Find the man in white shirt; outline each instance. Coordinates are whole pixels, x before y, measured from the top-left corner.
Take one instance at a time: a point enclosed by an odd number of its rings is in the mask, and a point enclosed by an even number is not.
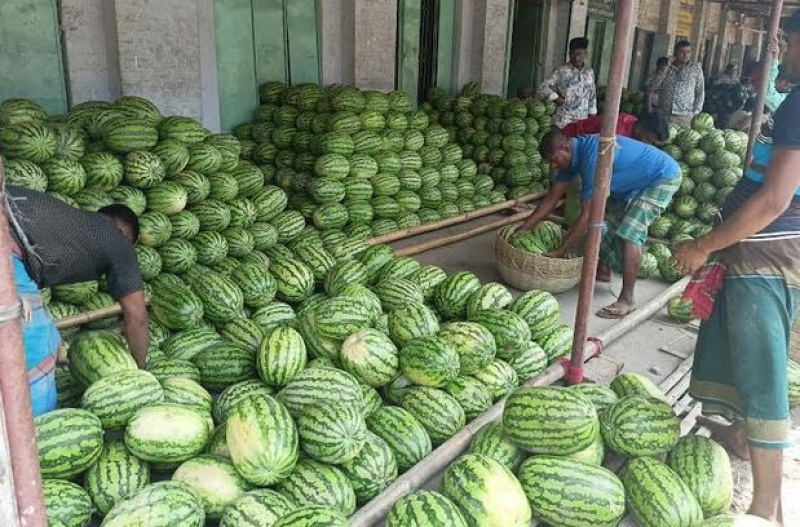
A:
[[[571,39],[569,46],[569,62],[559,67],[539,86],[538,94],[541,98],[554,102],[558,106],[553,119],[554,125],[560,129],[574,122],[583,120],[597,113],[596,87],[593,70],[585,63],[588,45],[588,40],[582,37]]]

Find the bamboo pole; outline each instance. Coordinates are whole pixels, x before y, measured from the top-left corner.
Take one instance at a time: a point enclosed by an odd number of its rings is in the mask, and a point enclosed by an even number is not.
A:
[[[475,434],[486,424],[501,419],[504,403],[503,399],[474,420],[400,477],[385,490],[350,517],[350,527],[372,527],[383,519],[397,500],[406,495],[419,489],[438,473],[445,469],[451,462],[465,452]],[[690,278],[685,278],[671,286],[614,325],[596,337],[603,346],[607,346],[620,338],[662,309],[669,299],[685,288]],[[524,386],[544,386],[553,384],[564,378],[566,372],[561,363],[554,363],[535,377],[526,382]],[[585,357],[595,350],[593,343],[585,343]]]
[[[432,231],[459,224],[511,208],[526,202],[532,201],[540,198],[546,195],[547,191],[543,191],[526,195],[514,200],[509,200],[487,207],[475,210],[475,211],[420,225],[412,228],[404,229],[369,239],[369,245],[385,244]]]
[[[757,137],[760,132],[762,119],[764,112],[764,106],[770,78],[769,72],[776,57],[768,50],[764,58],[764,73],[757,88],[757,96],[749,132],[748,143],[745,160],[748,166],[752,158],[752,152]],[[767,37],[767,44],[769,48],[777,38],[783,6],[783,0],[773,0],[770,15]]]
[[[0,394],[3,406],[3,417],[6,428],[9,432],[8,441],[14,488],[20,524],[32,527],[46,527],[47,521],[45,514],[34,424],[22,332],[20,315],[0,323]],[[12,310],[20,305],[15,283],[12,255],[12,242],[9,229],[6,202],[3,198],[0,202],[0,255],[6,255],[0,259],[0,306],[5,311]],[[5,189],[5,177],[3,159],[0,155],[0,189]]]
[[[0,525],[11,527],[20,527],[16,497],[14,486],[13,471],[9,441],[9,430],[6,424],[2,396],[0,394],[0,494],[3,498],[0,501]]]
[[[609,194],[616,146],[616,127],[620,109],[620,104],[627,63],[628,44],[633,26],[634,0],[618,0],[616,12],[616,22],[610,74],[605,101],[605,108],[600,136],[596,174],[583,174],[583,177],[594,177],[594,192],[589,211],[589,229],[586,239],[581,280],[579,286],[579,298],[575,321],[570,370],[567,375],[569,384],[580,383],[583,377],[584,351],[599,259],[599,253],[604,222],[606,201]]]

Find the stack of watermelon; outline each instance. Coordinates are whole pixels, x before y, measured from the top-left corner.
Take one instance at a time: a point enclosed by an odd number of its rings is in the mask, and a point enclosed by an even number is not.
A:
[[[611,388],[590,384],[566,387],[518,388],[507,400],[502,421],[487,424],[475,435],[468,452],[447,469],[440,492],[424,490],[413,493],[397,501],[387,517],[387,526],[438,525],[433,518],[448,518],[447,525],[528,525],[531,518],[550,525],[562,527],[616,526],[628,511],[640,525],[672,525],[699,527],[703,519],[725,514],[731,502],[733,487],[729,461],[723,448],[710,439],[692,436],[679,438],[679,423],[664,395],[652,382],[636,374],[623,374],[612,383]],[[620,477],[602,466],[605,449],[630,458]],[[502,490],[504,499],[496,499],[492,494]]]
[[[439,88],[432,88],[427,95],[427,101],[421,106],[427,113],[431,121],[445,127],[461,148],[465,157],[474,161],[481,181],[488,176],[485,186],[490,187],[489,181],[493,182],[495,191],[514,198],[543,190],[549,186],[547,165],[539,153],[539,140],[552,129],[552,116],[555,111],[555,104],[536,99],[527,102],[481,93],[479,84],[467,83],[456,97]]]

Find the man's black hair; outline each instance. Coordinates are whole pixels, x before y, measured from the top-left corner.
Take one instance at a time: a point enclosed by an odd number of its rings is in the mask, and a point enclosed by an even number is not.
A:
[[[675,43],[674,50],[676,52],[682,49],[687,47],[691,47],[691,43],[687,40],[682,40]]]
[[[115,220],[121,221],[129,227],[134,241],[138,240],[140,230],[138,218],[130,208],[124,205],[118,204],[113,204],[99,209],[98,213],[109,217]]]
[[[669,61],[667,57],[662,56],[658,59],[656,64],[657,68],[659,68],[668,65]]]
[[[550,156],[556,152],[565,142],[567,138],[563,133],[557,130],[554,130],[547,133],[542,139],[539,146],[539,152],[543,159],[548,160]]]
[[[571,40],[569,44],[569,51],[571,52],[577,50],[584,50],[588,49],[589,41],[586,37],[576,37]]]
[[[652,132],[655,134],[659,141],[666,141],[669,137],[669,127],[667,122],[663,116],[655,112],[645,112],[638,117],[637,120],[638,124],[647,130]]]
[[[800,9],[797,10],[783,22],[783,30],[787,33],[800,33]]]

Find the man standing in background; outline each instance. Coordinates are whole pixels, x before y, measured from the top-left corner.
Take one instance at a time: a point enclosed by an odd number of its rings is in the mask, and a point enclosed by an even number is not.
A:
[[[668,122],[684,126],[690,126],[692,117],[702,111],[705,97],[705,82],[701,64],[691,61],[692,48],[688,41],[680,41],[675,44],[673,60],[657,89],[659,93],[658,111]]]
[[[657,60],[656,67],[656,71],[651,74],[644,82],[644,86],[646,97],[646,108],[648,114],[658,105],[658,89],[666,73],[669,66],[669,61],[667,57],[661,57]]]
[[[737,74],[737,67],[733,64],[728,64],[723,74],[719,75],[714,81],[714,85],[734,85],[739,83],[739,78]]]
[[[554,116],[554,125],[560,129],[574,122],[583,120],[590,116],[597,114],[597,106],[595,81],[592,69],[585,64],[588,45],[588,39],[580,37],[572,39],[569,44],[569,62],[557,68],[539,87],[538,94],[543,99],[554,102],[558,107]]]

